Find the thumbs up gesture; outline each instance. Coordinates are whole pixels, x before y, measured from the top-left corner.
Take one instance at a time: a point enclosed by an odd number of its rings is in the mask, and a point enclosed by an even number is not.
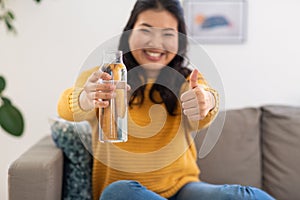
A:
[[[209,112],[209,111],[215,107],[215,100],[214,95],[210,92],[205,90],[204,87],[198,84],[198,70],[194,69],[191,74],[190,77],[190,89],[181,95],[181,100],[183,111],[184,114],[191,120],[195,121],[204,119]]]

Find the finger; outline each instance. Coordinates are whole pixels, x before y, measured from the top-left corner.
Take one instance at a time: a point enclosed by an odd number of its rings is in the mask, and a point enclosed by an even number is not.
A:
[[[199,103],[205,101],[205,93],[204,95],[205,91],[202,87],[197,87],[194,89],[193,90],[195,93],[196,98],[198,99]]]
[[[111,80],[112,78],[112,76],[105,72],[102,73],[100,78],[104,80]]]
[[[92,74],[89,79],[90,82],[97,82],[100,78],[102,76],[103,72],[102,72],[98,70],[93,73]]]
[[[194,115],[188,116],[188,119],[192,121],[198,121],[204,119],[198,114],[196,115]]]
[[[112,92],[96,92],[95,95],[95,99],[99,99],[106,100],[111,99],[116,97],[116,93]]]
[[[209,111],[209,109],[206,103],[201,103],[200,102],[199,107],[200,112],[206,112],[208,109]]]
[[[92,100],[100,100],[98,99],[104,100],[111,99],[115,97],[116,95],[115,93],[111,92],[110,93],[104,92],[91,92],[87,94],[88,98]]]
[[[107,91],[105,92],[114,91],[116,87],[116,86],[112,84],[91,84],[86,86],[85,85],[85,90],[90,92],[101,91]]]
[[[111,82],[105,82],[103,83],[103,82],[96,85],[96,89],[97,91],[108,92],[114,91],[116,89],[116,85]]]
[[[131,90],[131,86],[127,84],[127,92]]]
[[[182,105],[183,109],[186,109],[195,108],[199,109],[199,107],[197,99],[196,98],[188,101],[183,102]]]
[[[190,116],[195,115],[199,115],[199,109],[197,108],[191,108],[189,109],[184,109],[183,111],[185,115]]]
[[[189,115],[187,115],[188,119],[195,121],[198,120],[202,120],[207,116],[208,112],[209,111],[201,111],[200,113]]]
[[[182,102],[188,101],[189,100],[197,98],[196,97],[196,95],[194,91],[192,90],[188,90],[190,91],[184,92],[181,96],[181,98],[180,98]]]
[[[104,108],[108,106],[109,106],[109,101],[106,101],[94,100],[94,105],[95,107]]]
[[[111,76],[107,73],[103,72],[99,70],[96,71],[92,74],[90,78],[90,82],[96,82],[100,79],[106,80],[110,80],[111,78]]]
[[[197,87],[198,83],[197,81],[198,79],[198,71],[199,70],[195,69],[191,72],[190,77],[190,87],[193,88]]]

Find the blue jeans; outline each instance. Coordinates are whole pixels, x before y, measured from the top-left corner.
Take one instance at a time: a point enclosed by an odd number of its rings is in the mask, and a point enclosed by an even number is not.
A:
[[[200,199],[209,200],[274,200],[274,198],[269,195],[265,192],[257,188],[248,186],[234,185],[215,185],[202,182],[191,182],[182,187],[176,194],[168,199],[169,200],[202,200]],[[160,196],[152,191],[148,190],[138,182],[134,181],[121,180],[113,183],[106,187],[101,196],[99,200],[167,200],[166,198]]]

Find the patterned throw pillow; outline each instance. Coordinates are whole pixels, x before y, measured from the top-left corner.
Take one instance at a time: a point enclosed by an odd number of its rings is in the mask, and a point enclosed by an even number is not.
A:
[[[91,145],[91,129],[88,122],[72,122],[64,120],[60,118],[50,119],[51,125],[51,134],[54,141],[57,147],[62,149],[64,156],[64,166],[63,189],[63,200],[92,200],[92,186],[91,181],[92,161],[92,157],[90,153]]]

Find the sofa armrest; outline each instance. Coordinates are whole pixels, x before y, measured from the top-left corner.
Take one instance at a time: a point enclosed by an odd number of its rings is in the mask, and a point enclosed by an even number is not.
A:
[[[63,154],[61,150],[55,146],[51,136],[46,136],[38,142],[29,149],[10,165],[8,172],[8,186],[9,200],[14,200],[25,199],[31,200],[35,199],[44,200],[56,200],[61,199],[62,188],[63,168]]]

